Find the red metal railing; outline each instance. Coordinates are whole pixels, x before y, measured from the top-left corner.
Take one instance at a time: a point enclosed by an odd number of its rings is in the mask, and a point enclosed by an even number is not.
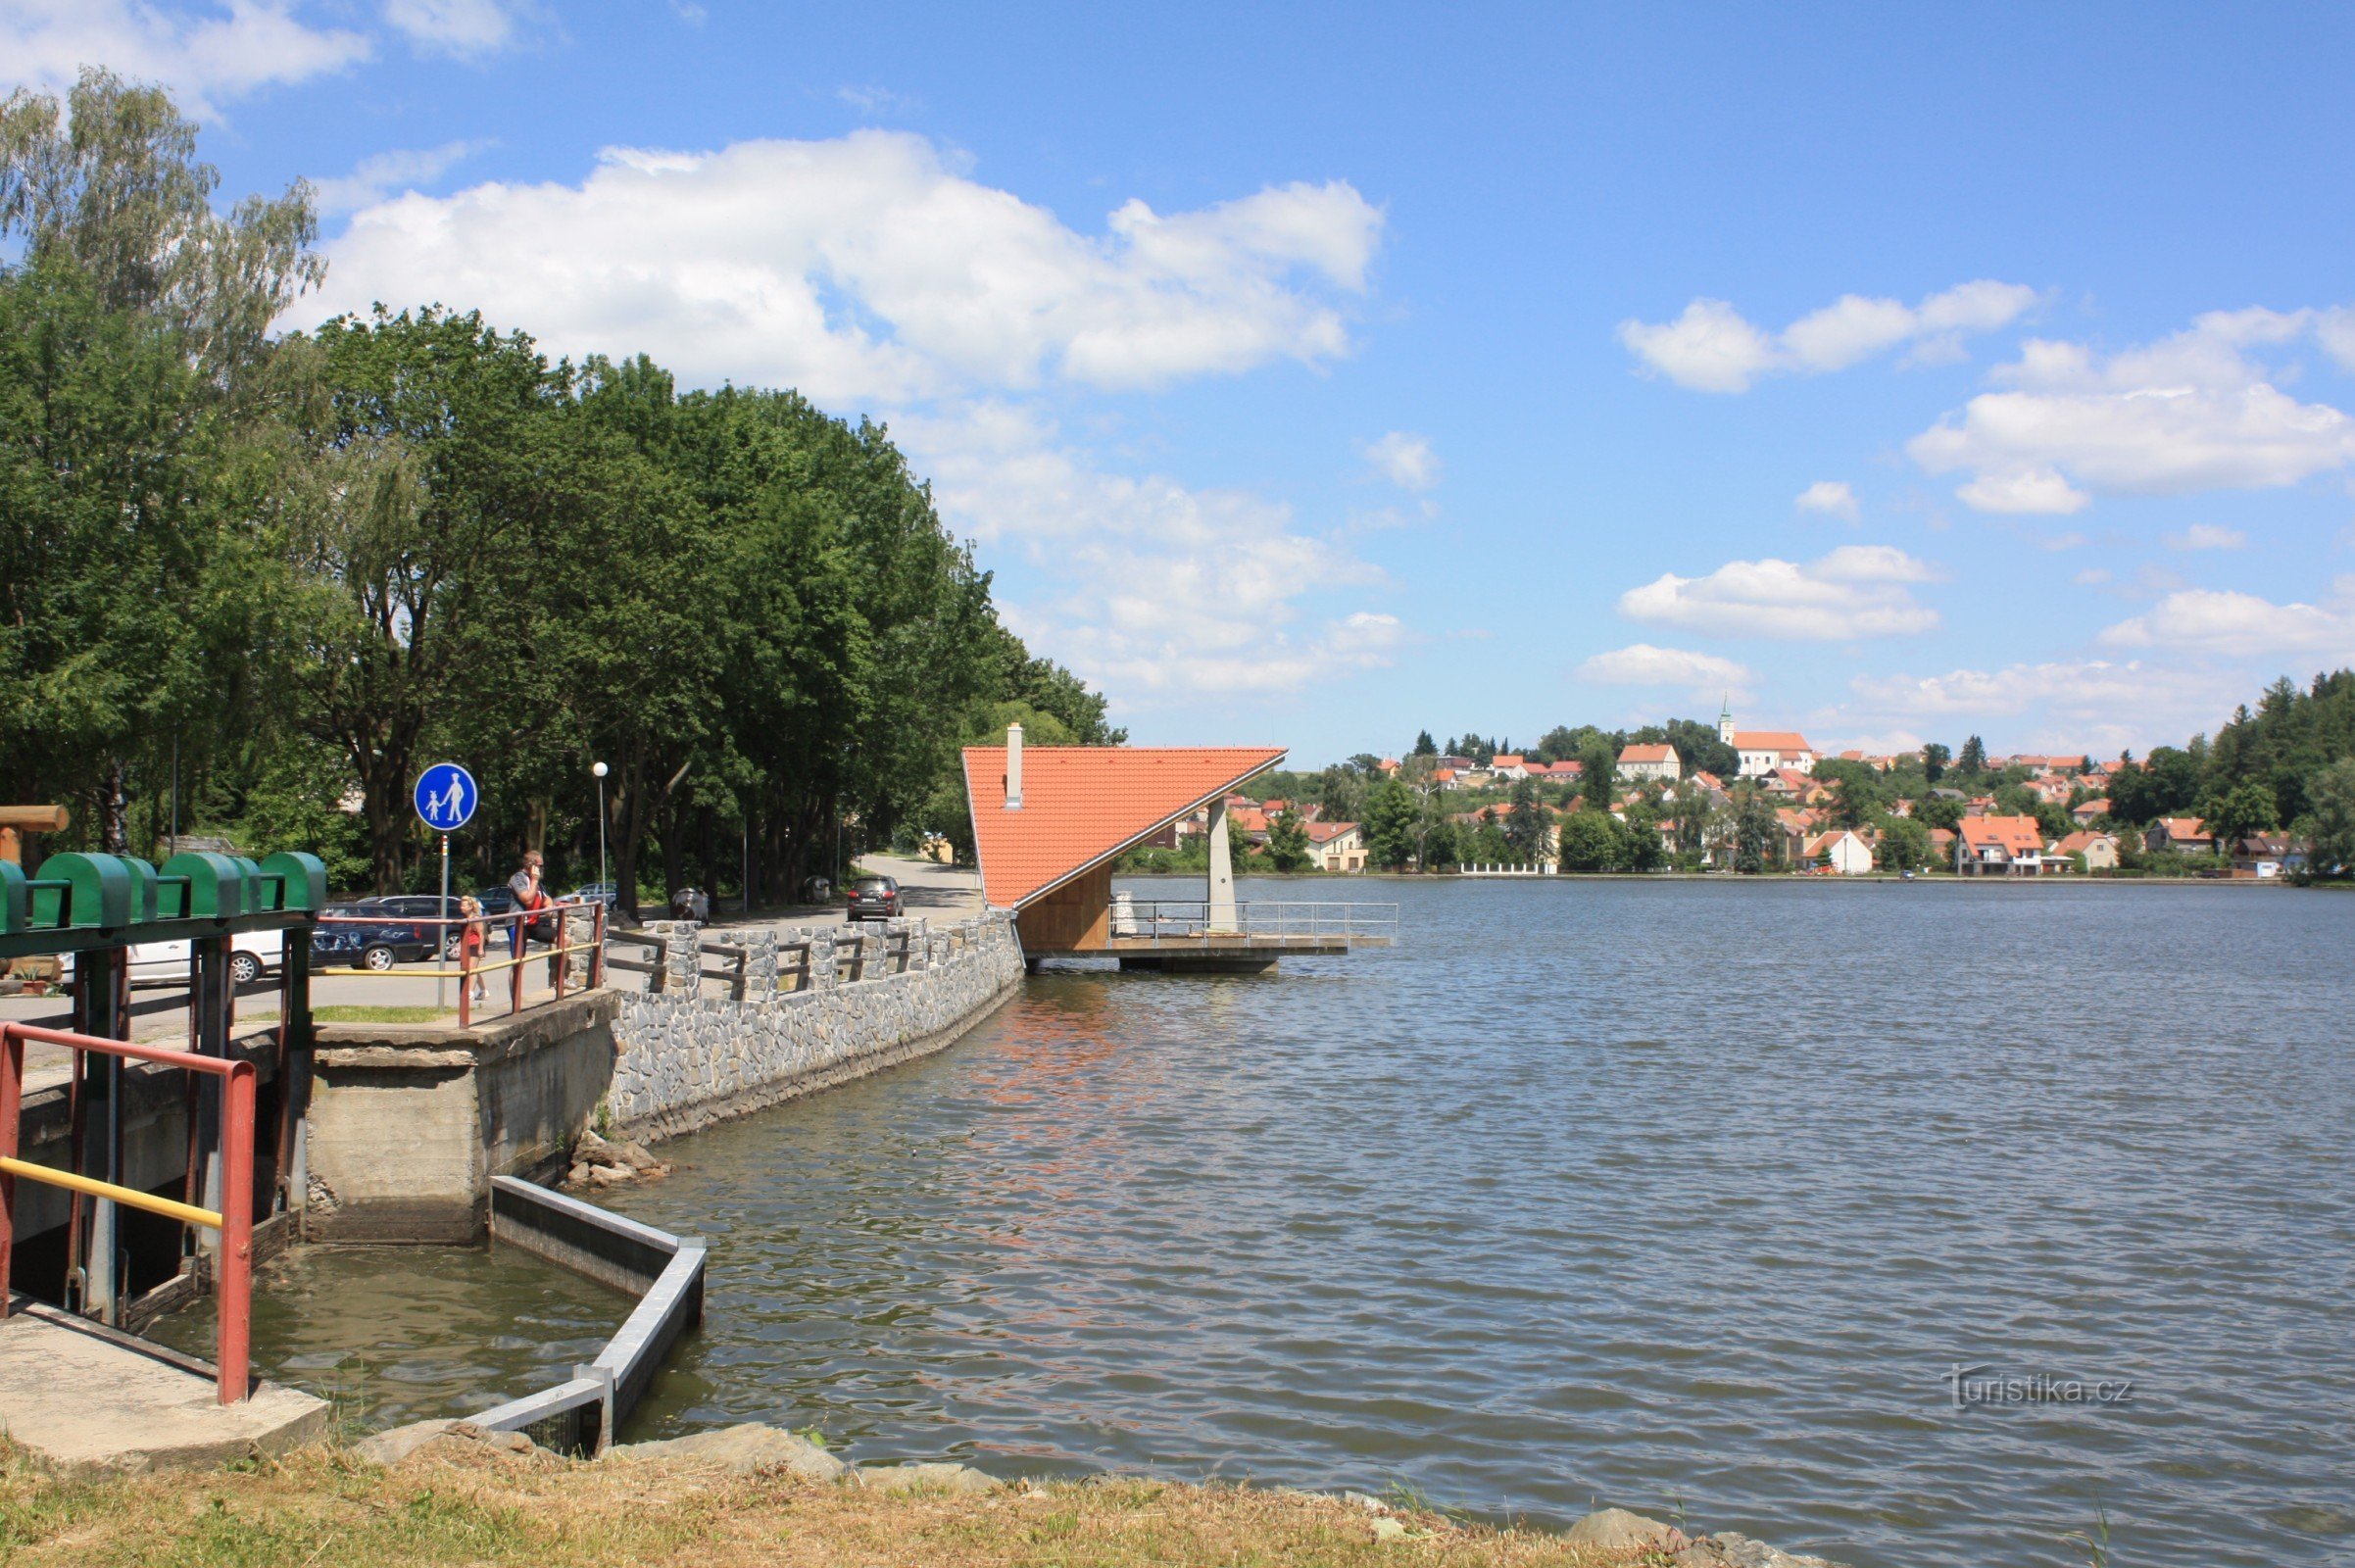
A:
[[[458,1008],[460,1027],[471,1027],[473,983],[476,977],[507,970],[510,1012],[523,1009],[523,968],[532,961],[549,961],[554,999],[561,1002],[572,977],[572,954],[587,953],[585,987],[594,988],[603,984],[606,908],[602,901],[585,905],[559,900],[534,910],[515,910],[469,917],[374,914],[365,910],[322,914],[318,924],[324,928],[432,928],[437,934],[431,946],[438,956],[447,946],[448,932],[454,927],[461,933],[456,968],[438,960],[435,967],[376,970],[355,966],[314,967],[313,976],[381,975],[408,978],[457,978],[460,982]],[[469,925],[482,931],[486,955],[494,941],[503,939],[514,956],[478,961],[463,938]],[[531,954],[529,928],[543,921],[554,921],[554,942],[544,955]],[[588,941],[576,943],[568,939],[578,928],[571,923],[585,914],[588,918]],[[524,934],[518,949],[515,933],[519,926]]]
[[[10,1260],[14,1245],[16,1181],[22,1177],[221,1232],[221,1245],[216,1280],[218,1302],[218,1397],[224,1405],[244,1398],[249,1392],[253,1183],[257,1078],[250,1062],[100,1038],[13,1021],[0,1023],[0,1318],[7,1314]],[[214,1211],[17,1157],[20,1143],[25,1045],[29,1041],[162,1065],[223,1079],[220,1118],[221,1210]]]

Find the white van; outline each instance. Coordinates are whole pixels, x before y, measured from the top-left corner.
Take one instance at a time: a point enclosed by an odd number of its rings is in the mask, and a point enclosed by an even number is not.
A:
[[[232,937],[230,970],[233,983],[240,986],[251,984],[280,969],[285,932],[276,930],[237,933]],[[190,939],[177,939],[135,944],[129,949],[128,969],[132,981],[186,981],[194,945]]]

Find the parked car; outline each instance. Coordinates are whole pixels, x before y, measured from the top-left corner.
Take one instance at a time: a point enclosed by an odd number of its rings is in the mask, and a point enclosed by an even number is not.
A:
[[[312,951],[315,962],[326,965],[357,966],[382,972],[399,962],[423,960],[435,956],[439,928],[384,917],[402,912],[385,908],[397,896],[379,896],[328,906],[314,933]],[[437,901],[429,898],[423,901],[429,906]]]
[[[853,885],[849,893],[846,920],[850,922],[897,917],[903,912],[901,893],[895,879],[881,875],[860,875]]]
[[[585,885],[564,896],[564,901],[587,905],[600,904],[611,913],[617,906],[617,883],[603,882]]]
[[[128,956],[129,976],[133,982],[185,982],[194,946],[190,939],[178,939],[132,944]],[[231,937],[230,977],[239,986],[254,984],[279,968],[283,955],[283,931],[239,932]]]

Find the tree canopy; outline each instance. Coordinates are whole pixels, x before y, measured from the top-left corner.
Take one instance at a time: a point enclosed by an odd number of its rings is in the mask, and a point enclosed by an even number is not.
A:
[[[433,847],[409,808],[412,781],[432,760],[465,761],[483,784],[483,807],[455,852],[486,881],[530,846],[578,878],[597,864],[601,760],[607,842],[624,902],[634,904],[646,855],[660,855],[662,880],[776,897],[898,827],[962,815],[957,748],[1021,718],[1036,744],[1119,742],[1102,698],[999,622],[989,583],[881,425],[830,416],[788,389],[687,391],[648,359],[550,361],[525,330],[458,308],[385,309],[271,338],[269,325],[322,275],[308,188],[213,212],[219,180],[166,94],[90,72],[64,101],[21,91],[0,104],[0,235],[22,242],[0,277],[0,784],[14,801],[67,800],[85,807],[59,842],[152,852],[171,826],[322,852],[341,885],[394,889],[420,877]]]

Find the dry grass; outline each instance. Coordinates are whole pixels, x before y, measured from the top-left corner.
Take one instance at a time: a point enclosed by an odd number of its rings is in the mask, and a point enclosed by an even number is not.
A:
[[[1618,1568],[1644,1559],[1583,1552],[1546,1534],[1460,1527],[1435,1515],[1400,1514],[1407,1536],[1378,1544],[1370,1515],[1339,1499],[1287,1493],[1122,1480],[1003,1488],[985,1494],[897,1494],[778,1476],[738,1477],[684,1462],[585,1463],[468,1450],[381,1470],[335,1448],[316,1448],[245,1471],[172,1474],[100,1483],[60,1482],[0,1451],[0,1563],[86,1568],[409,1568],[413,1565],[691,1565],[695,1568],[863,1568],[1099,1565],[1109,1568],[1178,1565],[1480,1565],[1492,1568]]]

